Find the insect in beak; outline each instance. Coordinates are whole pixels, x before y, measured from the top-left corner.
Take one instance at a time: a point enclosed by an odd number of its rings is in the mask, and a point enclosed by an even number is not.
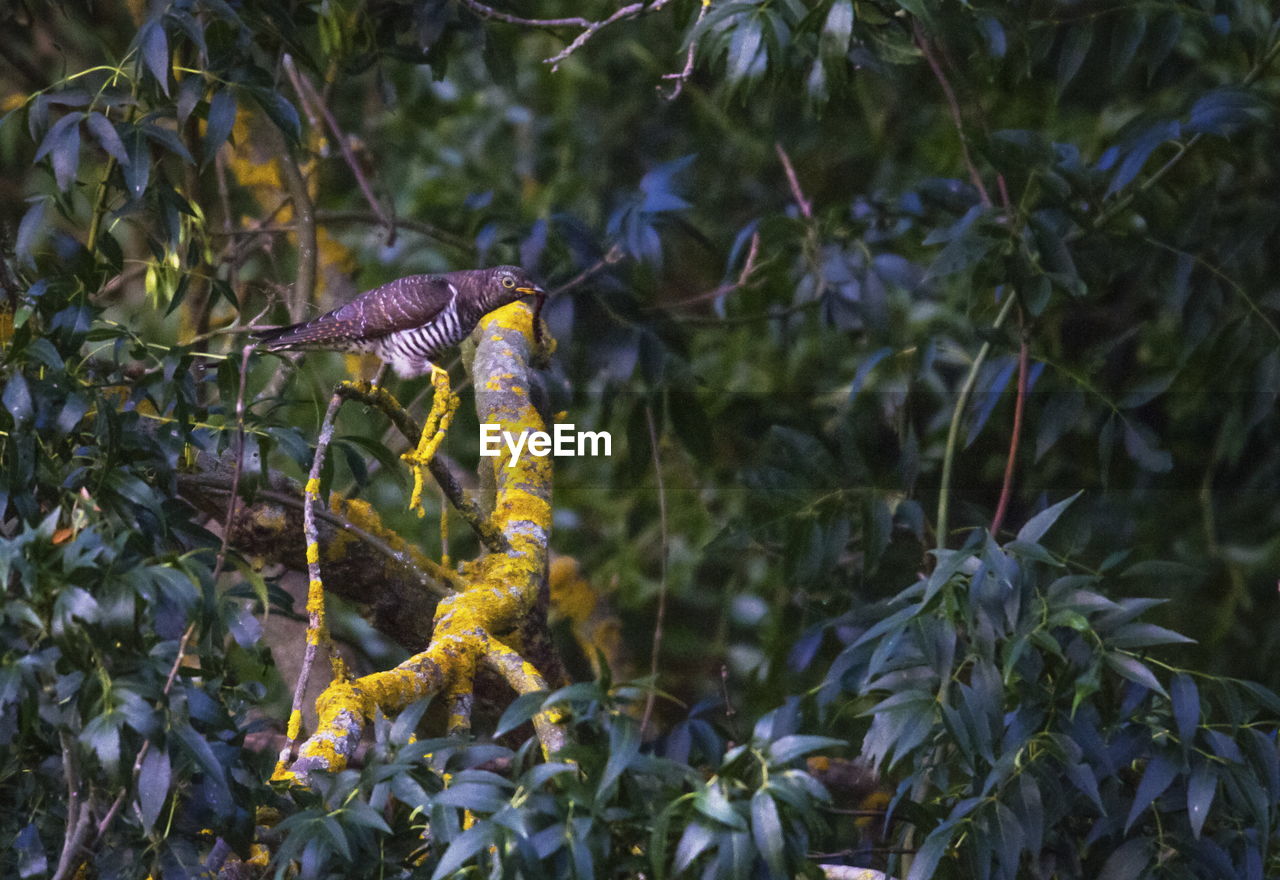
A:
[[[541,346],[543,343],[543,339],[541,325],[541,312],[548,296],[545,291],[539,287],[533,288],[521,288],[522,291],[528,290],[535,298],[533,308],[532,322],[534,334],[535,343]]]

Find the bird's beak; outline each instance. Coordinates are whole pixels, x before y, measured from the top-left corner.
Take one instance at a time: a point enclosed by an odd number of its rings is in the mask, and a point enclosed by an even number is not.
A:
[[[536,296],[545,296],[545,291],[539,287],[536,286],[532,287],[517,287],[516,291],[521,294],[527,296],[533,295]]]

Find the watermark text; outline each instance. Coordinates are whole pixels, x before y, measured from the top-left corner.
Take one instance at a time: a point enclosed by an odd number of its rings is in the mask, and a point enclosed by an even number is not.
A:
[[[551,432],[539,431],[524,431],[516,435],[502,430],[500,424],[482,423],[480,427],[480,454],[484,457],[496,457],[503,454],[503,444],[511,455],[507,467],[515,467],[524,452],[539,458],[552,454],[558,457],[597,456],[611,456],[612,435],[607,431],[578,431],[573,423],[556,424]]]

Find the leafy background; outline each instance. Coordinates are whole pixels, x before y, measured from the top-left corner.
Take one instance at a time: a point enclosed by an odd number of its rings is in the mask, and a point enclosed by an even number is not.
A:
[[[102,876],[181,875],[265,844],[273,871],[350,874],[376,863],[438,876],[494,858],[506,873],[783,873],[842,860],[912,876],[1263,876],[1275,867],[1275,701],[1276,671],[1277,457],[1276,77],[1277,25],[1262,2],[956,3],[753,0],[654,3],[601,28],[554,65],[584,26],[531,27],[456,1],[24,3],[3,10],[0,211],[6,233],[0,571],[4,580],[0,789],[22,809],[4,818],[6,874],[67,876],[86,846]],[[517,261],[556,287],[589,273],[547,306],[559,350],[543,384],[552,409],[616,438],[613,457],[557,461],[556,551],[572,557],[621,619],[620,673],[646,670],[658,591],[669,592],[660,660],[660,740],[642,744],[627,706],[638,696],[608,679],[558,697],[577,717],[581,775],[534,763],[528,747],[409,743],[414,724],[389,718],[366,766],[307,794],[264,785],[273,756],[254,742],[284,711],[263,614],[288,614],[288,594],[239,555],[216,564],[218,541],[178,492],[193,451],[229,448],[239,374],[232,326],[304,316],[396,276]],[[297,370],[260,356],[248,376],[246,487],[305,470],[325,397],[350,364],[314,353]],[[435,531],[403,513],[405,491],[384,426],[347,412],[329,483],[367,499],[399,533],[438,554]],[[877,765],[895,820],[858,823],[813,782],[823,735]],[[612,8],[547,1],[495,6],[508,18],[605,20]],[[1014,435],[1019,442],[1004,527],[988,540]],[[475,424],[461,417],[446,450],[473,464]],[[353,620],[356,647],[379,659],[388,649]],[[180,640],[193,659],[170,679]],[[1018,374],[1029,388],[1015,432]]]

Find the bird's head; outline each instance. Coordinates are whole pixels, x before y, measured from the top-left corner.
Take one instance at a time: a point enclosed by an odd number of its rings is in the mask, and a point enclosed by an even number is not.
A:
[[[540,297],[545,296],[545,290],[532,281],[524,270],[515,266],[498,266],[490,270],[491,276],[491,291],[501,304],[513,302],[524,297]]]
[[[523,298],[533,298],[533,320],[535,341],[541,344],[542,338],[540,317],[542,308],[546,300],[547,293],[542,287],[531,280],[526,272],[520,267],[503,265],[491,269],[490,295],[496,298],[495,307],[508,304]]]

